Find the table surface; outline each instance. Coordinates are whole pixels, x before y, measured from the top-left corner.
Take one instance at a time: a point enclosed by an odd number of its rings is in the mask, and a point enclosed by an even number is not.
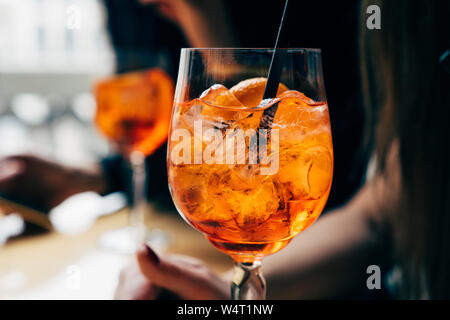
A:
[[[0,299],[112,299],[117,283],[119,272],[134,256],[120,254],[111,250],[101,249],[98,244],[98,237],[106,231],[126,226],[128,222],[128,210],[124,209],[116,213],[98,219],[92,228],[82,234],[72,235],[64,235],[53,231],[43,235],[33,236],[11,241],[0,248]],[[219,273],[227,271],[232,265],[231,259],[214,248],[203,235],[192,228],[176,214],[172,212],[158,212],[151,208],[147,219],[149,227],[161,229],[169,236],[170,242],[165,251],[190,255],[198,258],[205,262],[209,267]]]

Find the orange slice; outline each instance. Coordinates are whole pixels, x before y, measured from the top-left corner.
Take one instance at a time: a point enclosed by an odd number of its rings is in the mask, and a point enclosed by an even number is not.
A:
[[[258,78],[251,78],[240,82],[231,88],[230,91],[241,103],[247,107],[255,107],[259,105],[263,97],[264,92],[267,80],[268,78],[260,77]],[[283,92],[289,90],[284,84],[280,83],[277,93],[277,96]]]

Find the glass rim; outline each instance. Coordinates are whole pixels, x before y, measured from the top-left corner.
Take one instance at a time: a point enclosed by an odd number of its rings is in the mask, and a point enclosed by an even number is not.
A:
[[[181,48],[181,51],[189,52],[190,51],[231,51],[242,52],[246,51],[261,52],[273,52],[275,48],[254,47],[256,48],[246,47],[225,47],[201,48],[191,48],[185,47],[187,48]],[[321,53],[321,48],[303,48],[299,47],[297,48],[277,48],[279,50],[291,53],[302,53],[306,52],[317,53]]]

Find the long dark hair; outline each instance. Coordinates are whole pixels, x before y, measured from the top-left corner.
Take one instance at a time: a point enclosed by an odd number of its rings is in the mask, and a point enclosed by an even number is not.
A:
[[[401,266],[403,277],[400,294],[405,298],[428,298],[437,299],[450,298],[450,98],[450,75],[440,60],[441,55],[450,49],[449,0],[383,0],[366,0],[362,2],[361,31],[361,50],[362,80],[368,111],[368,141],[374,141],[373,149],[378,161],[378,171],[387,176],[387,157],[393,145],[398,145],[398,161],[401,177],[400,190],[391,220],[395,257]],[[381,8],[381,30],[368,30],[365,22],[368,16],[365,9],[374,4]]]

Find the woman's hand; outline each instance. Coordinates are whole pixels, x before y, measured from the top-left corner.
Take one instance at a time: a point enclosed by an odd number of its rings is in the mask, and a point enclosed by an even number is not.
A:
[[[190,300],[206,299],[210,300],[219,299],[229,299],[229,284],[224,280],[217,276],[202,263],[198,260],[190,257],[177,255],[158,255],[146,245],[142,245],[137,252],[135,261],[121,272],[118,286],[115,297],[117,299],[158,299],[166,290],[181,299]]]
[[[21,155],[4,158],[0,160],[0,194],[10,198],[16,201],[21,201],[32,205],[41,210],[47,211],[59,204],[68,197],[74,194],[85,191],[95,191],[99,193],[104,193],[105,187],[105,183],[100,170],[96,170],[90,171],[66,167],[54,162],[49,161],[35,156],[27,155]]]

